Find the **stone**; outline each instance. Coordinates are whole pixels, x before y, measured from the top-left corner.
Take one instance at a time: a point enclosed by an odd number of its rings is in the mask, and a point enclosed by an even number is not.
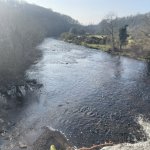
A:
[[[25,86],[19,86],[18,88],[22,96],[25,96],[26,94]]]
[[[0,118],[0,123],[4,123],[4,120]]]
[[[19,147],[23,149],[27,148],[27,145],[25,143],[21,142],[19,142]]]

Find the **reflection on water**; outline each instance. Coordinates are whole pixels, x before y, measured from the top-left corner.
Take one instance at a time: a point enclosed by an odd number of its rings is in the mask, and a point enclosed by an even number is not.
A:
[[[147,63],[147,75],[150,76],[150,61],[148,62]]]

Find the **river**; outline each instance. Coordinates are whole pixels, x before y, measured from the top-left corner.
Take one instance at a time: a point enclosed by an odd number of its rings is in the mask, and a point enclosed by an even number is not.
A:
[[[43,87],[26,97],[24,106],[15,113],[14,118],[17,118],[17,122],[14,127],[12,127],[11,132],[13,140],[18,136],[29,142],[32,137],[36,136],[36,131],[39,131],[42,127],[47,126],[58,130],[64,133],[69,140],[76,146],[88,146],[95,144],[111,141],[115,143],[121,143],[128,142],[133,143],[137,141],[145,141],[147,138],[141,127],[137,122],[139,115],[141,115],[145,118],[150,119],[150,63],[140,61],[124,57],[116,56],[96,50],[83,47],[57,40],[48,38],[37,48],[43,50],[43,56],[39,62],[32,66],[25,74],[31,79],[37,79],[39,83],[43,83]]]

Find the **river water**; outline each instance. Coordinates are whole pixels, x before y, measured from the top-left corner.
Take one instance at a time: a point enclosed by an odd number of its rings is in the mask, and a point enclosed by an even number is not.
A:
[[[143,62],[128,58],[125,57],[115,56],[99,51],[93,49],[89,49],[84,47],[66,43],[55,39],[46,39],[38,48],[43,51],[43,56],[39,62],[31,67],[27,72],[27,76],[32,79],[37,79],[39,83],[43,83],[43,87],[39,90],[27,96],[25,106],[19,111],[17,123],[14,128],[13,134],[18,133],[12,136],[22,135],[25,133],[33,136],[33,130],[38,130],[45,126],[51,127],[60,131],[63,132],[73,145],[77,146],[88,146],[95,144],[107,142],[111,141],[115,143],[121,143],[128,142],[133,143],[137,141],[143,141],[147,139],[147,137],[142,128],[137,122],[139,115],[141,115],[148,120],[150,116],[150,63]]]

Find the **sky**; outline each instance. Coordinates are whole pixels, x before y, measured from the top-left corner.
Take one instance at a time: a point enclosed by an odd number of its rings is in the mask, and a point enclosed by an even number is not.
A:
[[[100,22],[105,16],[111,12],[115,13],[118,17],[126,16],[130,15],[134,15],[136,14],[150,12],[150,0],[26,0],[27,2],[39,5],[47,8],[51,8],[54,11],[60,12],[60,13],[68,15],[77,20],[82,24],[86,25],[91,24],[95,24]]]

